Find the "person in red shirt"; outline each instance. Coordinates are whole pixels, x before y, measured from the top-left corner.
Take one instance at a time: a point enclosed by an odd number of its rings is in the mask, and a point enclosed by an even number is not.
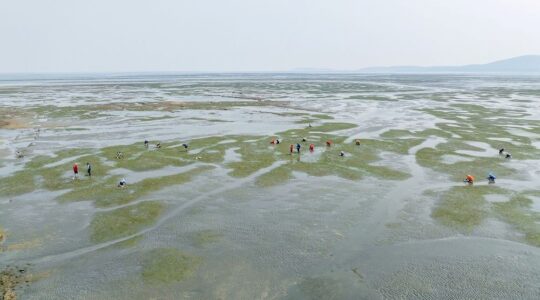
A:
[[[76,162],[73,166],[74,177],[77,178],[78,174],[78,165]]]
[[[292,143],[290,146],[290,154],[292,155],[294,151],[294,146]]]
[[[309,147],[310,152],[313,152],[314,150],[314,144],[310,144]]]

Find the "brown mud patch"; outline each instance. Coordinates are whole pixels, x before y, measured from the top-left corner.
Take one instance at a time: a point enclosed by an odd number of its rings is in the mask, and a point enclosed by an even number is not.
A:
[[[48,277],[51,273],[46,272],[35,274],[30,274],[27,267],[22,267],[6,266],[0,273],[0,300],[13,300],[20,299],[17,295],[18,290],[44,278]]]
[[[0,120],[0,129],[23,129],[32,128],[34,127],[29,120],[20,118],[11,118],[13,119]]]
[[[178,110],[190,109],[207,110],[212,110],[227,109],[236,107],[255,106],[284,106],[289,103],[284,101],[260,100],[225,101],[196,102],[184,101],[178,101],[168,100],[170,101],[150,102],[123,102],[95,105],[91,106],[91,110],[100,111],[116,111],[120,110],[137,111],[163,111],[172,112]],[[82,106],[80,107],[76,107],[73,109],[80,109],[87,108]]]
[[[25,274],[27,269],[23,268],[8,267],[0,273],[0,300],[13,300],[17,299],[16,289],[23,284],[27,284],[30,282],[28,281]]]

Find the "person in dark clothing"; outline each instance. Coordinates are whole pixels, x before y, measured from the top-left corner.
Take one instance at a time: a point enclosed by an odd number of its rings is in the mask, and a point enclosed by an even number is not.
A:
[[[145,139],[144,144],[145,148],[148,148],[149,146],[149,141]]]
[[[126,179],[124,178],[122,178],[118,185],[118,187],[125,187],[127,183]]]
[[[91,174],[92,168],[89,162],[86,163],[87,170],[87,174],[90,178],[91,176]]]
[[[506,149],[502,148],[499,150],[499,155],[503,155],[503,154],[505,150]]]
[[[297,153],[300,153],[301,146],[298,142],[296,145]]]

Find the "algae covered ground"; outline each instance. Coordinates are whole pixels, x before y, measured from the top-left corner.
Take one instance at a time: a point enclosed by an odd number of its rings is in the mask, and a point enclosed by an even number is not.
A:
[[[2,275],[0,296],[27,299],[359,299],[443,299],[540,299],[540,180],[540,77],[515,76],[401,75],[267,75],[158,76],[111,77],[106,80],[27,80],[0,83],[0,271]],[[466,175],[476,176],[473,185],[462,182]],[[488,173],[496,174],[495,183],[487,183]],[[79,174],[73,174],[73,165],[78,164]]]

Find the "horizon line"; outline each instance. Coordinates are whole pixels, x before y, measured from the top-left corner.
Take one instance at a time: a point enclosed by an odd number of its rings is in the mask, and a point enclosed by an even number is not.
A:
[[[413,68],[425,69],[436,68],[455,68],[471,66],[479,66],[514,59],[535,56],[540,57],[540,55],[530,54],[526,54],[507,58],[499,59],[485,63],[481,63],[460,65],[431,65],[427,66],[415,65],[372,66],[366,67],[361,67],[353,69],[339,69],[324,67],[294,67],[287,70],[236,70],[232,71],[220,70],[191,70],[185,71],[175,70],[171,71],[157,70],[151,70],[139,71],[135,70],[125,71],[114,70],[96,71],[37,71],[21,72],[17,71],[11,72],[0,72],[0,76],[19,75],[85,75],[98,74],[102,75],[107,74],[172,74],[261,74],[352,74],[371,74],[378,73],[399,74],[406,73],[410,74],[421,73],[477,73],[481,74],[486,73],[523,73],[519,71],[504,71],[494,72],[486,71],[478,72],[456,71],[413,71],[372,71],[378,69]],[[532,71],[533,73],[540,72],[540,71]]]

